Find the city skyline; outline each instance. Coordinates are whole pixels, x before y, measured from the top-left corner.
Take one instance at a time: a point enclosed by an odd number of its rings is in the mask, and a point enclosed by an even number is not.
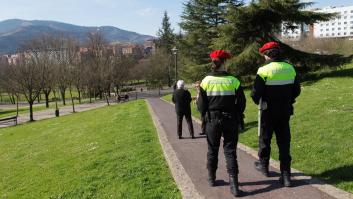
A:
[[[176,0],[172,1],[154,0],[145,1],[141,0],[131,0],[127,1],[119,0],[74,0],[76,1],[66,0],[56,1],[50,0],[46,1],[36,0],[29,1],[23,0],[13,0],[5,3],[1,0],[3,3],[0,9],[0,21],[14,18],[28,20],[51,20],[83,26],[114,26],[126,30],[149,35],[156,36],[157,31],[161,27],[161,23],[164,11],[167,11],[173,28],[175,32],[181,31],[178,25],[183,9],[183,3],[187,0]],[[353,5],[352,1],[346,0],[335,1],[321,0],[315,3],[313,7],[324,7],[332,5],[338,6],[349,5]]]

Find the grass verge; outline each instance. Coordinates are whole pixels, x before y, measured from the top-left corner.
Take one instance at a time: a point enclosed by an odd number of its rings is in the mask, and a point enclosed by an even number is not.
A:
[[[170,172],[161,150],[156,132],[144,101],[139,100],[134,102],[99,109],[48,120],[40,121],[15,127],[0,129],[0,198],[114,198],[181,198],[181,195],[171,176]]]

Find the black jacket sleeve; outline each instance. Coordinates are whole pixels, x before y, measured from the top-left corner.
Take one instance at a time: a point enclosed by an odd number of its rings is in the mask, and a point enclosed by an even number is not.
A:
[[[258,75],[256,75],[256,80],[255,78],[254,85],[252,91],[251,96],[255,104],[259,104],[260,97],[261,99],[265,91],[265,81]]]
[[[244,92],[242,87],[240,86],[236,91],[237,105],[238,111],[239,109],[240,114],[243,114],[244,110],[245,112],[246,104],[246,100]]]
[[[291,100],[294,102],[295,102],[295,98],[296,98],[300,95],[301,91],[301,88],[299,78],[300,77],[296,76],[294,83],[292,94],[293,99]]]
[[[176,93],[175,90],[172,96],[172,101],[175,105],[176,101],[175,97],[176,99],[175,95]]]
[[[187,101],[189,104],[193,101],[192,100],[191,93],[187,90],[186,89]]]
[[[201,88],[200,87],[200,92],[199,96],[197,100],[197,107],[199,111],[202,114],[200,115],[204,115],[208,110],[208,102],[207,93]]]

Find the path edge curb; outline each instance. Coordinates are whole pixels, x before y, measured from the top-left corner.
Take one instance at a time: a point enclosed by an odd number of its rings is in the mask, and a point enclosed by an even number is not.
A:
[[[149,101],[145,100],[153,122],[157,132],[160,144],[161,144],[165,159],[166,159],[170,169],[173,177],[182,195],[182,198],[187,199],[205,199],[197,190],[195,186],[190,177],[185,170],[173,149],[167,138],[166,133],[152,107]]]
[[[292,174],[294,174],[292,178],[293,178],[297,180],[302,180],[309,184],[310,185],[331,196],[338,199],[353,199],[353,194],[350,193],[335,187],[324,182],[319,179],[313,177],[305,174],[302,172],[296,169],[291,168]],[[253,149],[239,142],[238,143],[238,149],[239,149],[252,156],[256,158],[258,158],[258,152]],[[271,166],[276,169],[280,170],[280,163],[277,161],[271,158],[270,161],[270,166]],[[199,124],[201,125],[201,120],[193,116],[192,115],[193,120]],[[174,106],[174,104],[162,98],[159,98],[162,100]]]

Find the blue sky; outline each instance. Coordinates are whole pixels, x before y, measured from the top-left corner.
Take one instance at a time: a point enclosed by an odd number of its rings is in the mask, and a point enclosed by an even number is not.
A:
[[[87,26],[98,26],[109,25],[144,34],[155,35],[160,25],[164,10],[166,10],[171,18],[171,22],[176,32],[180,31],[178,25],[183,7],[183,2],[188,0],[0,0],[0,21],[7,19],[16,18],[31,20],[35,19],[46,20],[52,20]],[[324,0],[318,0],[314,7],[322,7],[332,5],[338,6],[341,5],[353,5],[352,0],[338,0],[334,1]]]

